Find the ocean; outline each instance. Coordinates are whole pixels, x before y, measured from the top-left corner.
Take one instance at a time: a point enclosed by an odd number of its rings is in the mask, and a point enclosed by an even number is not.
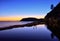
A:
[[[21,27],[17,28],[19,27],[15,28],[3,30],[0,30],[0,41],[5,40],[9,40],[7,41],[12,40],[10,41],[15,40],[35,40],[39,41],[37,40],[42,41],[58,41],[58,39],[55,35],[54,38],[52,38],[51,33],[52,33],[48,28],[47,30],[47,26],[44,24],[40,24],[42,25],[38,25],[29,27]],[[5,27],[11,26],[14,25],[19,25],[20,24],[21,25],[29,23],[32,23],[30,22],[0,22],[0,28]]]

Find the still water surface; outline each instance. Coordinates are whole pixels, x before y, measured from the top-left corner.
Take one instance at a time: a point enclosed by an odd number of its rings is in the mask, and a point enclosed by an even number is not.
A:
[[[42,40],[47,41],[58,41],[58,40],[55,36],[53,40],[51,37],[51,31],[48,30],[46,25],[45,24],[41,24],[43,25],[39,25],[30,27],[23,27],[10,29],[0,31],[0,40],[5,39],[5,40],[10,39],[10,40],[15,39],[13,40],[17,39],[15,40],[25,39],[29,39],[40,40],[44,41]],[[8,26],[21,24],[32,23],[30,22],[0,22],[0,27]]]

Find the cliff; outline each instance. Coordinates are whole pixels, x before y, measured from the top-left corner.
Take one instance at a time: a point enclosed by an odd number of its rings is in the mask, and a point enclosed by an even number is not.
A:
[[[48,13],[47,14],[45,17],[45,19],[46,23],[50,23],[52,26],[52,24],[56,24],[60,25],[60,2],[53,10]]]

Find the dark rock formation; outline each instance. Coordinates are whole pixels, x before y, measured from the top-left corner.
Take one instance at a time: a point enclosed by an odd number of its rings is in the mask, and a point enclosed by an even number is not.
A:
[[[30,17],[28,18],[24,18],[21,20],[19,21],[35,21],[39,19],[34,18]]]
[[[43,22],[45,22],[43,18],[39,18],[41,19],[38,19],[38,21]]]
[[[45,16],[45,18],[52,18],[52,17],[56,18],[60,18],[60,2],[56,7]]]
[[[53,39],[53,35],[54,34],[57,38],[58,37],[59,40],[60,38],[60,2],[56,7],[52,9],[53,10],[49,12],[45,17],[45,21],[48,29],[53,33],[53,34],[52,34],[51,35]]]
[[[60,26],[60,2],[53,10],[48,13],[45,17],[46,22],[52,24],[52,23],[57,24],[59,24]]]

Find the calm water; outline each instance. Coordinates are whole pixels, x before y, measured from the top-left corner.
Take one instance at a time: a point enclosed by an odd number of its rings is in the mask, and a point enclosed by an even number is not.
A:
[[[32,40],[30,39],[39,40],[44,41],[42,40],[47,41],[58,41],[58,40],[55,36],[53,40],[51,37],[51,30],[50,32],[44,24],[41,24],[43,25],[39,25],[30,27],[23,27],[10,29],[0,31],[0,40],[9,40],[7,39],[12,40],[16,40],[25,39],[29,39]],[[0,27],[8,26],[12,25],[16,25],[21,24],[32,23],[30,22],[0,22]]]

